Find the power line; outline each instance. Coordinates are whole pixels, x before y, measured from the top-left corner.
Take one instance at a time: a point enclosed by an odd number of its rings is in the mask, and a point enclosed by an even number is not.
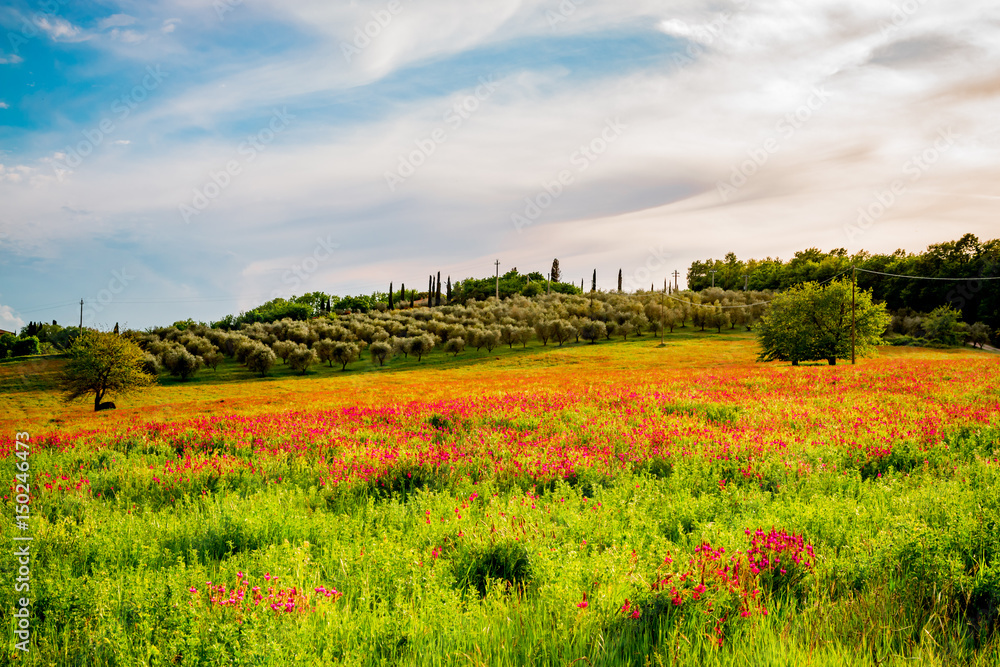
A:
[[[856,268],[857,271],[867,273],[885,276],[912,279],[930,280],[951,281],[991,280],[1000,280],[1000,277],[969,277],[953,278],[939,277],[919,276],[898,274],[875,271],[860,268]]]

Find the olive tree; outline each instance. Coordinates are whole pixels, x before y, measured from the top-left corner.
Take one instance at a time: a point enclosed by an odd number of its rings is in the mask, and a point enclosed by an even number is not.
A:
[[[305,376],[309,366],[318,361],[318,356],[314,350],[300,343],[288,356],[288,363],[292,369]]]
[[[356,361],[360,358],[360,346],[352,342],[341,341],[336,343],[332,352],[332,360],[342,364],[342,370],[346,370],[346,364]]]

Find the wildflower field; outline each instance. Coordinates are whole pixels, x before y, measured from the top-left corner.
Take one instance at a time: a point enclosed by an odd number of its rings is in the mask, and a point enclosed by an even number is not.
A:
[[[191,383],[164,382],[105,414],[59,403],[52,384],[61,360],[0,364],[0,445],[9,486],[3,497],[0,610],[5,630],[2,663],[83,665],[1000,665],[1000,357],[984,352],[885,348],[854,366],[759,364],[752,335],[673,335],[662,348],[653,340],[507,349],[456,359],[441,352],[386,368],[331,369],[243,382],[227,381],[228,365]],[[31,642],[27,653],[14,647],[17,559],[11,546],[16,535],[31,535]],[[14,528],[19,483],[30,482],[28,532]],[[15,433],[30,432],[30,457],[17,458]],[[16,477],[25,458],[31,478]]]

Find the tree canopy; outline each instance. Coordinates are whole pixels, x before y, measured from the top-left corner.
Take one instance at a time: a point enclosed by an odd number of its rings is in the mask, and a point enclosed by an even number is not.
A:
[[[852,284],[850,280],[841,279],[825,285],[809,282],[792,288],[774,298],[757,326],[758,338],[762,348],[757,360],[764,361],[780,360],[791,361],[794,366],[802,361],[825,360],[833,366],[838,359],[851,358]],[[857,290],[854,297],[855,347],[857,356],[867,356],[880,341],[891,319],[883,304],[873,302],[871,291]]]
[[[144,371],[145,354],[138,345],[127,338],[111,333],[86,330],[76,338],[69,350],[70,357],[61,379],[61,388],[65,393],[65,401],[71,401],[93,394],[95,412],[105,397],[114,395],[119,397],[155,383],[155,378]]]

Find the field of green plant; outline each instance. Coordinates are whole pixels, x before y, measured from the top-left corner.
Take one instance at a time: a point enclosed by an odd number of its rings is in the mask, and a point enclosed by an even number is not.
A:
[[[855,366],[759,364],[753,338],[735,333],[674,336],[662,349],[651,340],[512,349],[455,359],[444,352],[387,367],[226,381],[235,361],[186,383],[167,381],[106,414],[57,403],[52,382],[61,361],[43,360],[30,381],[16,362],[0,365],[4,473],[11,482],[1,501],[0,604],[4,663],[55,665],[1000,665],[1000,358],[985,352],[886,348]],[[19,563],[13,538],[30,536],[30,650],[16,648]],[[17,527],[19,484],[30,486],[26,528]]]

